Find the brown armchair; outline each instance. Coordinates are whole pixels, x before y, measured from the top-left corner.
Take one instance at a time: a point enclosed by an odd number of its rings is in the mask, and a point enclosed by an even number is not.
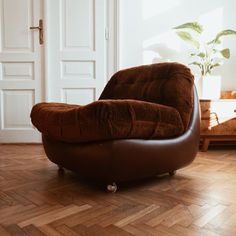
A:
[[[60,103],[41,103],[34,106],[31,113],[32,122],[42,133],[44,149],[49,159],[61,167],[74,171],[86,178],[99,180],[107,185],[108,190],[116,191],[116,182],[139,179],[166,173],[174,174],[176,170],[190,164],[196,156],[199,142],[199,108],[196,90],[193,84],[194,79],[190,71],[186,66],[176,63],[160,63],[127,69],[117,72],[109,81],[101,95],[99,100],[85,106],[71,105]]]

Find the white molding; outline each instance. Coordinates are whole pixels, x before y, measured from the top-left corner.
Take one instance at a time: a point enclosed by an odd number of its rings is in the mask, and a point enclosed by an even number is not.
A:
[[[107,42],[107,70],[107,78],[108,80],[111,76],[113,74],[119,70],[119,17],[119,9],[120,1],[118,0],[107,0],[107,26],[109,30],[109,39]]]
[[[45,101],[48,101],[49,95],[49,63],[48,65],[49,61],[49,32],[48,34],[49,26],[49,15],[50,11],[49,6],[49,1],[51,0],[44,0],[43,9],[44,27],[44,64],[44,97]]]
[[[116,40],[115,44],[116,58],[116,70],[118,71],[120,68],[120,0],[116,0],[116,6],[115,10],[116,8],[115,17],[115,32],[116,32],[115,36]]]

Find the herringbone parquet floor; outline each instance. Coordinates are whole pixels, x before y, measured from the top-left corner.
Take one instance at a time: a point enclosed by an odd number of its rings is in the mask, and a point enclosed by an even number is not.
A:
[[[58,175],[57,166],[48,161],[41,145],[0,145],[0,236],[15,235],[19,236],[24,235],[67,235],[71,236],[80,235],[95,236],[122,235],[158,235],[170,236],[174,235],[189,236],[215,236],[219,235],[228,236],[236,236],[236,150],[211,150],[205,153],[199,153],[194,163],[188,167],[178,171],[175,177],[162,176],[135,183],[128,183],[120,185],[117,193],[113,194],[103,191],[102,187],[82,181],[73,173],[68,171],[63,175]]]

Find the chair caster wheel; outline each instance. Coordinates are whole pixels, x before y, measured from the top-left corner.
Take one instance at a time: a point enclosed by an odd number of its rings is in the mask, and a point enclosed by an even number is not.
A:
[[[58,173],[60,174],[64,174],[65,171],[63,167],[58,165]]]
[[[170,176],[174,176],[176,174],[176,170],[172,171],[170,171],[169,174]]]
[[[112,184],[107,185],[107,190],[112,193],[115,193],[117,191],[117,187],[116,183],[112,183]]]

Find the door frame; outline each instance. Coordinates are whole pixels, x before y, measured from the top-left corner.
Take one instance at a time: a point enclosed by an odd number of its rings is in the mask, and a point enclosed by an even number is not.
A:
[[[104,30],[104,40],[107,33],[108,39],[106,45],[106,54],[105,52],[106,58],[105,57],[106,64],[106,72],[105,76],[107,81],[110,79],[111,75],[119,70],[119,21],[120,15],[119,11],[120,1],[118,0],[105,0],[106,14],[106,27]],[[43,74],[45,79],[44,80],[44,96],[46,101],[48,101],[50,88],[49,87],[50,76],[49,59],[49,54],[50,50],[49,45],[49,32],[50,28],[49,21],[49,14],[54,9],[50,9],[49,4],[50,0],[43,0],[43,16],[45,24],[44,39],[44,70]]]
[[[107,25],[109,29],[109,39],[107,47],[107,79],[109,79],[111,75],[118,71],[120,69],[119,64],[119,54],[120,46],[119,48],[120,42],[119,34],[120,30],[120,0],[107,0]]]

